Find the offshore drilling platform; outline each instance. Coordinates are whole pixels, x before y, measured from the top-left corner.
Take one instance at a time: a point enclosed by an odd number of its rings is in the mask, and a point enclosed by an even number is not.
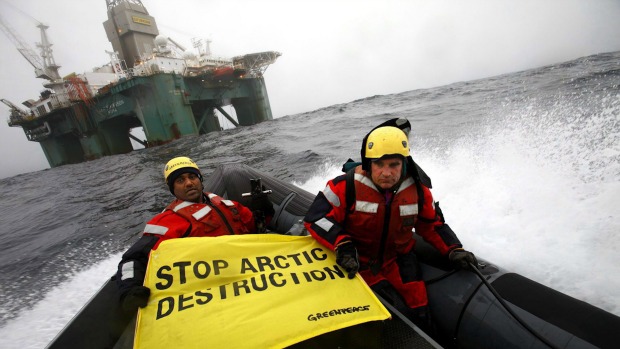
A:
[[[154,18],[150,16],[140,0],[106,0],[108,17],[103,26],[114,51],[107,52],[111,62],[88,73],[60,76],[46,32],[47,26],[38,24],[41,32],[40,55],[35,53],[1,17],[0,27],[26,59],[34,66],[36,77],[47,80],[38,100],[23,101],[27,111],[4,99],[0,100],[10,108],[9,126],[21,127],[29,141],[39,142],[51,167],[95,159],[105,156],[132,152],[131,139],[147,147],[160,145],[187,135],[194,135],[221,130],[217,110],[235,126],[246,126],[273,119],[262,73],[281,55],[274,51],[255,53],[230,58],[219,58],[211,55],[209,41],[192,40],[199,53],[190,52],[173,40],[160,35]],[[142,127],[146,140],[139,139],[130,133],[131,129]],[[234,108],[237,121],[222,108],[229,105]]]

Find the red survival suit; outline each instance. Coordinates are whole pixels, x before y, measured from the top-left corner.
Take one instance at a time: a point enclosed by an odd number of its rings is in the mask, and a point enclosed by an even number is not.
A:
[[[333,250],[338,243],[345,239],[351,239],[358,251],[361,275],[370,287],[384,280],[390,283],[404,299],[410,309],[427,305],[426,288],[417,270],[418,266],[412,251],[415,244],[413,230],[438,250],[442,255],[446,255],[453,249],[462,246],[459,240],[438,214],[429,188],[420,183],[416,183],[412,177],[407,175],[396,191],[381,191],[374,185],[369,174],[359,166],[354,169],[355,203],[347,203],[347,175],[344,174],[329,181],[324,190],[317,195],[304,220],[305,227],[320,243]],[[424,196],[421,201],[418,193]]]
[[[231,234],[246,234],[255,232],[255,223],[252,211],[248,208],[234,201],[225,199],[212,193],[203,193],[203,203],[199,203],[177,200],[173,201],[164,211],[151,219],[145,226],[142,237],[124,254],[118,268],[116,280],[121,295],[131,287],[143,284],[150,251],[157,248],[161,242],[168,239],[188,237],[213,237]]]

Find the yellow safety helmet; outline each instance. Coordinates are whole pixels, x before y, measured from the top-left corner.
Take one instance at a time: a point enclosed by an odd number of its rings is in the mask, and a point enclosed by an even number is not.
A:
[[[179,176],[184,173],[193,173],[199,176],[202,182],[202,176],[200,170],[194,161],[188,157],[176,157],[168,161],[163,170],[164,178],[166,183],[169,187],[170,191],[174,194],[173,187],[174,180]]]
[[[391,126],[386,126],[384,127],[380,127],[372,131],[368,136],[365,146],[365,158],[370,159],[378,159],[387,155],[400,155],[406,158],[410,154],[409,152],[408,139],[406,134],[399,128]]]

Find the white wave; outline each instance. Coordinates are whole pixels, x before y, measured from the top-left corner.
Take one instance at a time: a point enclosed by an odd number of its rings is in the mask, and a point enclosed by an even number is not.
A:
[[[620,316],[620,266],[617,262],[617,253],[620,249],[620,239],[617,234],[620,229],[618,197],[620,193],[620,131],[617,123],[620,110],[620,97],[600,99],[600,113],[593,115],[582,112],[591,108],[580,108],[560,98],[552,107],[531,106],[523,108],[500,123],[491,121],[487,129],[475,135],[466,135],[440,156],[435,153],[419,161],[433,179],[435,199],[441,202],[447,220],[468,249],[505,268],[517,272],[538,282]]]
[[[7,349],[27,349],[44,348],[64,327],[73,317],[103,285],[107,279],[114,274],[122,254],[116,254],[103,261],[70,277],[67,281],[47,292],[44,298],[30,309],[22,311],[19,316],[9,321],[5,326],[0,329],[0,348]]]

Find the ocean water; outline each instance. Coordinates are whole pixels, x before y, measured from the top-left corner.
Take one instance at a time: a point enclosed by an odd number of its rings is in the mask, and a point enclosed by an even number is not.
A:
[[[584,57],[573,61],[495,77],[390,95],[374,96],[297,115],[285,116],[257,125],[180,139],[164,146],[26,174],[0,180],[0,348],[43,348],[115,271],[121,254],[137,239],[144,223],[173,199],[162,181],[162,166],[171,157],[185,155],[192,157],[207,176],[219,163],[244,163],[316,193],[323,188],[327,179],[339,174],[341,164],[349,158],[359,159],[360,139],[374,126],[392,117],[407,117],[414,126],[410,138],[413,157],[432,178],[434,198],[441,203],[446,219],[468,250],[489,261],[620,316],[620,265],[617,258],[620,246],[620,52]]]

